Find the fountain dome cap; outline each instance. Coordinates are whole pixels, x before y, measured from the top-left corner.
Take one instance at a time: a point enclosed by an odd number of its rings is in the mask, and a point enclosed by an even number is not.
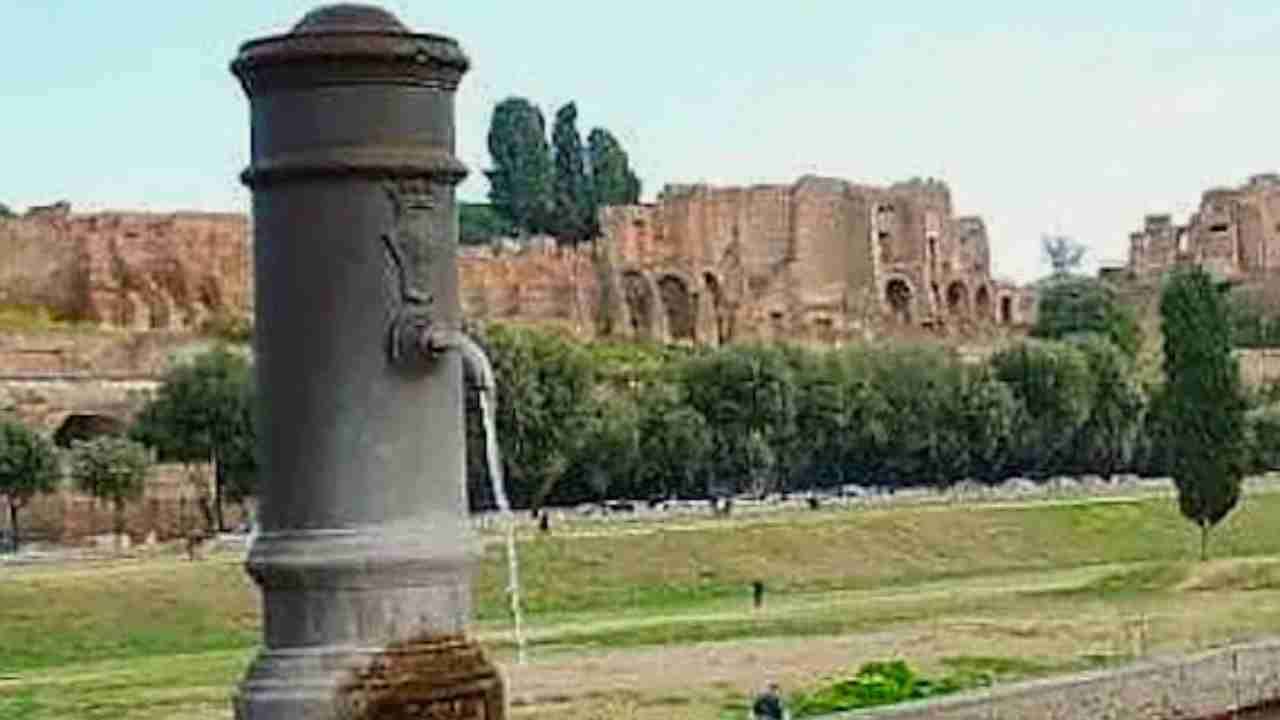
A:
[[[343,33],[358,33],[383,32],[408,34],[410,31],[391,13],[377,6],[358,4],[336,4],[317,8],[307,13],[292,29],[292,34]]]
[[[244,43],[230,67],[249,96],[285,89],[322,85],[384,83],[399,85],[419,85],[449,91],[455,90],[471,64],[455,39],[441,35],[412,32],[390,12],[376,6],[359,4],[334,4],[320,7],[308,13],[286,34],[265,37]]]

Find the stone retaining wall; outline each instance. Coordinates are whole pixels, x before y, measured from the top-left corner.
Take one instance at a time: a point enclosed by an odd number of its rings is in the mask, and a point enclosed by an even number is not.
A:
[[[193,469],[178,464],[160,464],[152,467],[141,499],[127,503],[125,510],[125,530],[134,542],[142,542],[150,535],[160,542],[182,537],[189,531],[204,527],[205,523],[199,502],[199,490],[190,475]],[[114,519],[112,507],[84,494],[65,487],[57,492],[36,497],[18,516],[23,541],[65,544],[78,544],[112,532]],[[242,510],[237,504],[224,504],[224,518],[230,527],[236,527],[244,519]],[[7,507],[0,503],[0,530],[7,534],[10,528]],[[207,473],[207,466],[195,466],[194,472]],[[0,553],[9,549],[0,542]]]
[[[1280,698],[1280,639],[1270,639],[1256,643],[1219,649],[1187,657],[1152,659],[1121,670],[1092,673],[1064,679],[1053,679],[994,689],[985,693],[890,708],[831,716],[831,720],[873,719],[878,720],[1007,720],[1023,718],[1050,720],[1170,720],[1177,718],[1213,718],[1253,708],[1265,707]]]

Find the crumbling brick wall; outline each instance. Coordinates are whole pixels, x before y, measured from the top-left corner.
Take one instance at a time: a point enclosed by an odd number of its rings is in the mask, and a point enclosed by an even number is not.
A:
[[[161,464],[151,467],[142,497],[125,506],[125,529],[133,542],[141,542],[153,533],[158,542],[185,536],[188,532],[205,529],[206,521],[199,502],[202,478],[207,479],[210,467],[202,465]],[[81,543],[92,537],[112,533],[114,528],[114,511],[112,507],[70,488],[67,479],[56,493],[38,496],[19,515],[21,535],[31,541],[71,544]],[[245,509],[236,504],[225,504],[224,520],[232,529],[245,521]],[[9,531],[8,512],[3,512],[0,521],[0,529]]]
[[[471,317],[561,323],[661,341],[712,344],[753,339],[789,339],[827,343],[928,329],[957,333],[1029,315],[1025,293],[993,282],[986,226],[978,217],[954,218],[948,186],[936,180],[915,180],[886,187],[860,186],[841,179],[806,176],[794,184],[719,188],[703,185],[667,185],[654,205],[604,208],[600,217],[604,236],[595,244],[592,268],[581,258],[571,263],[548,249],[528,249],[516,254],[463,253],[464,308]],[[592,327],[566,300],[590,307],[609,319]],[[1000,296],[1009,300],[1008,313],[998,313]],[[563,287],[572,281],[579,293]]]
[[[201,330],[210,318],[250,315],[252,306],[252,266],[248,219],[240,214],[196,213],[187,212],[166,214],[108,212],[88,214],[72,214],[68,205],[61,204],[0,221],[0,304],[46,307],[59,317],[114,327],[149,330]]]
[[[1180,264],[1198,264],[1221,277],[1235,280],[1271,274],[1280,267],[1280,174],[1260,174],[1235,188],[1211,188],[1202,194],[1199,206],[1184,225],[1175,225],[1169,214],[1147,215],[1142,230],[1130,234],[1129,272],[1137,278],[1159,277]]]

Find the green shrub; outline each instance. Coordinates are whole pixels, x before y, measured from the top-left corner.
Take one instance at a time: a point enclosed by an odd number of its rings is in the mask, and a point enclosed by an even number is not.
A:
[[[1053,281],[1041,290],[1037,314],[1037,321],[1031,333],[1032,337],[1048,340],[1064,340],[1081,334],[1097,334],[1103,336],[1131,357],[1136,356],[1142,344],[1142,333],[1133,310],[1118,295],[1114,288],[1099,279],[1070,277]]]
[[[1069,465],[1071,450],[1081,429],[1089,418],[1097,395],[1097,385],[1084,352],[1076,346],[1065,343],[1030,341],[999,353],[992,358],[991,365],[997,378],[1008,385],[1023,407],[1024,415],[1017,432],[1018,440],[1013,454],[1016,467],[1022,472],[1034,476],[1045,476],[1061,470]]]
[[[1133,359],[1103,336],[1093,335],[1080,338],[1074,344],[1083,351],[1093,378],[1094,393],[1088,418],[1076,435],[1070,470],[1077,473],[1094,473],[1106,476],[1131,468],[1136,454],[1147,408],[1147,398],[1138,381]]]
[[[1266,472],[1280,470],[1280,403],[1252,410],[1247,417],[1248,435],[1251,447],[1251,469],[1255,472]]]
[[[989,674],[970,671],[933,680],[921,677],[904,662],[898,661],[874,662],[864,665],[852,676],[825,686],[811,693],[797,693],[789,703],[795,718],[814,717],[867,708],[878,707],[931,698],[991,685],[992,679]]]
[[[684,362],[678,374],[678,382],[690,405],[707,420],[712,436],[712,475],[724,485],[716,491],[740,492],[750,487],[767,490],[772,489],[776,478],[759,462],[773,458],[791,437],[795,415],[795,390],[794,375],[786,353],[777,346],[755,345],[736,345],[694,357]]]

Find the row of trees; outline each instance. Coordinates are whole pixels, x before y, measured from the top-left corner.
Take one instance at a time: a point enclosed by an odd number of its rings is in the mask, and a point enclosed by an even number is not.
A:
[[[222,512],[224,501],[238,502],[254,494],[256,475],[253,416],[253,375],[246,357],[220,348],[171,369],[157,392],[123,434],[114,433],[88,439],[74,439],[65,458],[66,473],[78,489],[113,506],[116,532],[121,532],[125,504],[141,495],[147,471],[153,457],[163,462],[177,462],[191,465],[209,463],[214,470],[206,498],[201,492],[207,527],[220,530],[225,528]],[[0,494],[7,502],[15,548],[19,542],[20,512],[37,495],[55,491],[64,476],[64,459],[53,441],[13,420],[0,423]]]
[[[642,183],[631,168],[627,154],[615,136],[604,128],[595,128],[589,133],[585,147],[577,126],[578,112],[576,104],[571,101],[556,112],[549,145],[545,119],[540,109],[528,99],[513,97],[499,103],[493,113],[488,139],[492,168],[486,172],[490,185],[489,197],[494,211],[522,234],[551,234],[563,241],[577,243],[599,235],[597,210],[603,206],[633,204],[639,201]]]
[[[1280,411],[1244,391],[1233,356],[1224,292],[1200,271],[1187,271],[1171,279],[1163,297],[1165,373],[1144,378],[1136,359],[1141,337],[1133,320],[1113,307],[1107,293],[1066,280],[1058,295],[1079,312],[1049,312],[1039,338],[1005,349],[984,362],[966,362],[940,348],[910,347],[814,351],[782,345],[743,345],[703,350],[579,343],[552,333],[508,326],[490,326],[484,338],[496,362],[500,393],[498,432],[514,505],[527,508],[615,499],[716,496],[743,492],[798,491],[849,484],[890,487],[945,486],[965,479],[992,483],[1016,476],[1041,479],[1059,475],[1135,473],[1176,479],[1184,513],[1207,533],[1238,501],[1241,477],[1248,471],[1273,468],[1280,457]],[[483,492],[482,464],[473,462],[472,490]]]
[[[799,491],[854,483],[881,487],[944,486],[966,479],[994,484],[1007,478],[1131,472],[1176,479],[1184,512],[1207,532],[1236,505],[1243,474],[1280,465],[1280,409],[1273,396],[1245,394],[1232,353],[1225,292],[1200,271],[1187,271],[1171,279],[1163,297],[1164,374],[1145,378],[1136,359],[1141,344],[1139,330],[1104,290],[1065,278],[1046,293],[1037,338],[1006,348],[983,362],[967,362],[938,347],[854,348],[820,351],[785,345],[737,345],[718,349],[579,342],[554,332],[504,325],[492,325],[481,334],[495,365],[499,386],[498,434],[513,505],[524,508],[615,499],[722,496],[744,492]],[[213,464],[209,527],[222,528],[221,506],[254,493],[253,373],[246,357],[219,349],[173,369],[128,432],[134,447],[146,445],[163,461]],[[14,515],[34,494],[51,489],[57,472],[47,441],[13,424],[0,435],[0,490]],[[469,412],[472,506],[485,506],[488,491],[479,418]],[[123,490],[110,498],[121,503],[131,495]]]
[[[37,495],[54,492],[64,476],[64,459],[69,478],[77,489],[113,507],[116,533],[121,533],[126,503],[140,496],[151,461],[150,453],[140,444],[125,438],[106,436],[73,443],[69,451],[63,452],[49,439],[15,420],[0,421],[0,495],[7,502],[13,551],[17,552],[21,541],[20,513]]]

